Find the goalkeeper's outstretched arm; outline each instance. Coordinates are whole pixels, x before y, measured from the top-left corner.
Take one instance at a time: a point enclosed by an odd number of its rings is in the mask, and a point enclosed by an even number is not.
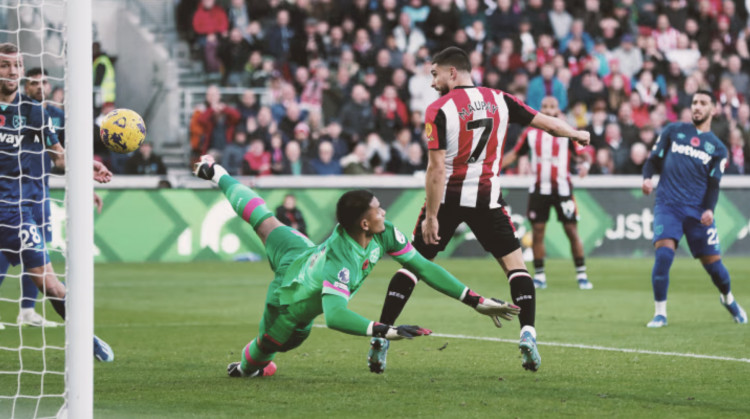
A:
[[[482,314],[490,316],[497,327],[501,327],[500,318],[507,320],[512,320],[512,315],[517,315],[520,311],[519,307],[494,298],[484,298],[475,293],[446,270],[438,265],[426,259],[415,251],[414,254],[410,259],[401,262],[403,266],[414,273],[431,287],[446,295],[463,302]]]
[[[327,327],[336,330],[353,335],[381,337],[391,340],[396,340],[406,338],[411,338],[418,336],[429,335],[431,331],[417,326],[409,325],[393,326],[371,321],[347,308],[347,299],[341,296],[330,294],[325,294],[322,298],[323,309]]]

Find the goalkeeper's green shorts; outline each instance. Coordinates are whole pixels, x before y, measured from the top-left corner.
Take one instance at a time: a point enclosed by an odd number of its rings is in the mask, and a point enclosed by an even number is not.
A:
[[[298,256],[311,247],[316,246],[311,240],[295,229],[288,226],[280,226],[273,230],[268,236],[266,240],[265,247],[271,268],[278,278],[285,274],[288,267]]]
[[[269,287],[266,300],[266,305],[260,325],[258,344],[261,350],[266,353],[283,352],[296,348],[309,336],[312,326],[312,321],[300,323],[288,312],[288,305],[281,305],[276,290],[280,285],[289,265],[306,250],[314,246],[313,242],[293,228],[285,226],[274,229],[266,240],[266,250],[271,267],[275,274],[275,278]]]

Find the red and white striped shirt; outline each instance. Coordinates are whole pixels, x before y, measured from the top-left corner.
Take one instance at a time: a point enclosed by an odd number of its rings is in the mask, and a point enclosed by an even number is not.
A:
[[[535,183],[530,187],[529,192],[545,195],[556,194],[560,196],[570,196],[572,188],[570,178],[570,157],[578,154],[576,143],[565,137],[555,137],[543,130],[531,127],[525,130],[514,147],[514,151],[517,156],[529,154],[532,173],[536,178]]]
[[[478,208],[497,208],[501,207],[500,164],[509,123],[528,125],[537,112],[513,96],[499,90],[482,87],[455,87],[427,108],[425,116],[425,133],[428,139],[428,150],[446,150],[445,160],[446,176],[445,191],[442,203],[449,205]]]

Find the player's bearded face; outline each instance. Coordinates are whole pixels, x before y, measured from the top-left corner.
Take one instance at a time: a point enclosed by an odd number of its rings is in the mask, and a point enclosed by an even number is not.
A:
[[[452,75],[452,71],[450,67],[438,66],[437,64],[433,64],[432,67],[431,72],[433,79],[431,87],[437,91],[442,95],[447,94],[450,90],[449,81]]]
[[[692,120],[695,125],[700,125],[704,123],[708,118],[710,118],[713,112],[713,103],[711,98],[706,95],[698,94],[694,96],[691,106]]]
[[[21,74],[23,74],[23,64],[21,56],[17,54],[0,54],[0,80],[0,90],[3,95],[10,95],[18,91],[18,85]]]

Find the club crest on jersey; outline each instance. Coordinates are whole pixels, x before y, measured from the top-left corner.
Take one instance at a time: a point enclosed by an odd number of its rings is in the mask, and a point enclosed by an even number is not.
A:
[[[704,149],[707,153],[712,154],[713,154],[715,150],[715,146],[713,144],[706,142],[704,145]]]
[[[395,237],[398,242],[402,244],[406,243],[406,239],[404,235],[398,230],[395,230]]]
[[[697,137],[692,137],[690,141],[691,146],[696,147],[698,147],[700,144],[700,139]]]
[[[380,250],[378,247],[371,252],[369,257],[369,261],[374,264],[375,263],[379,260],[380,256]]]
[[[348,284],[350,280],[350,274],[348,269],[347,268],[343,268],[338,274],[337,276],[339,281],[340,282],[344,284]]]
[[[479,111],[485,110],[489,113],[496,113],[498,108],[496,104],[490,102],[478,101],[474,101],[476,102],[471,102],[465,107],[461,109],[459,113],[459,117],[463,120],[465,120],[473,115],[474,112]]]
[[[13,117],[12,124],[14,128],[18,128],[26,125],[26,117],[21,115],[14,115]]]

